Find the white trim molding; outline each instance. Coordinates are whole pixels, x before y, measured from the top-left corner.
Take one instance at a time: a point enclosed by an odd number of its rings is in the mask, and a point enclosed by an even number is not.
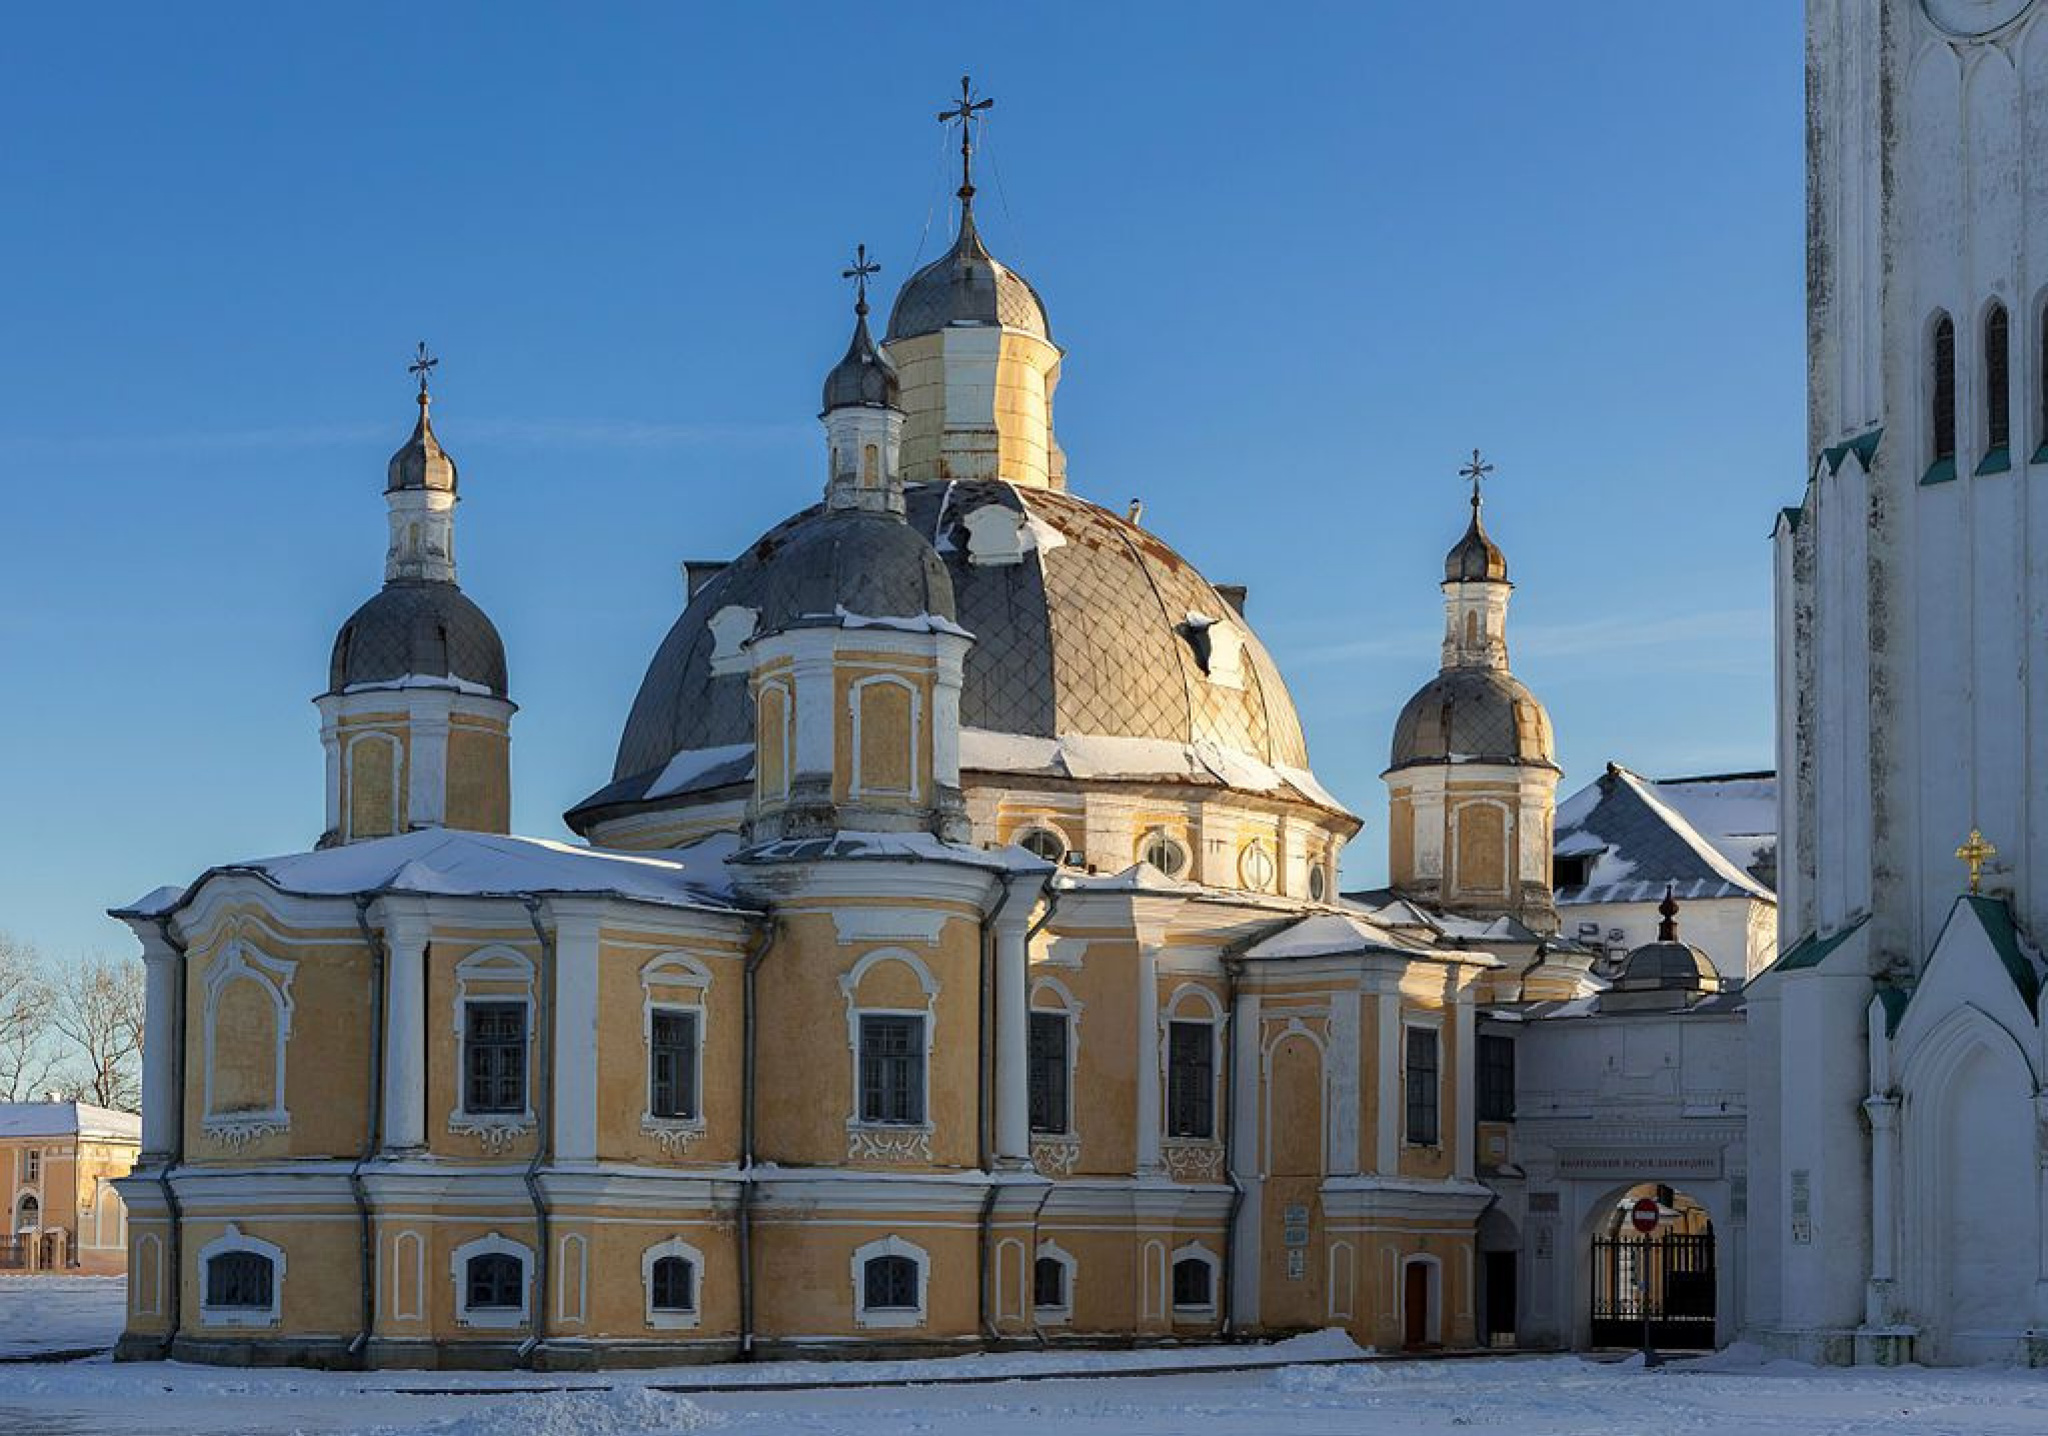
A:
[[[1172,1251],[1168,1265],[1168,1293],[1174,1321],[1214,1318],[1217,1313],[1221,1265],[1220,1257],[1200,1242],[1190,1242]],[[1208,1287],[1209,1299],[1205,1304],[1182,1304],[1172,1298],[1172,1274],[1186,1261],[1199,1262],[1207,1268],[1209,1277]]]
[[[701,1250],[677,1237],[672,1237],[645,1248],[641,1261],[641,1274],[646,1324],[651,1330],[685,1330],[698,1328],[701,1320],[705,1266]],[[690,1303],[686,1308],[658,1309],[653,1305],[653,1271],[656,1263],[668,1257],[684,1260],[690,1267]]]
[[[291,1034],[294,1005],[291,989],[297,962],[268,955],[252,946],[237,926],[209,967],[204,980],[202,1074],[203,1095],[201,1129],[205,1136],[238,1152],[262,1137],[288,1132],[291,1120],[286,1099],[287,1049]],[[215,1080],[219,1006],[227,990],[238,981],[252,982],[271,1003],[274,1011],[271,1104],[262,1110],[217,1110]]]
[[[475,1329],[514,1329],[528,1324],[533,1298],[533,1255],[530,1248],[493,1230],[486,1235],[461,1244],[451,1251],[451,1272],[454,1288],[456,1318],[459,1325]],[[488,1308],[473,1311],[468,1304],[467,1268],[471,1259],[488,1255],[512,1256],[521,1264],[520,1303],[516,1308]]]
[[[643,1106],[640,1131],[657,1142],[665,1156],[673,1160],[685,1156],[706,1131],[704,1073],[704,1056],[708,1038],[708,990],[713,978],[707,964],[682,952],[665,952],[650,959],[639,969],[643,996],[642,1030]],[[695,1022],[695,1070],[691,1078],[695,1112],[683,1117],[658,1115],[653,1112],[653,1069],[652,1024],[657,1010],[693,1015]]]
[[[839,980],[847,1011],[847,1037],[850,1068],[849,1108],[846,1121],[849,1159],[901,1163],[930,1163],[933,1159],[931,1140],[934,1130],[931,1106],[931,1068],[936,1026],[936,1002],[941,986],[927,965],[913,953],[900,948],[878,948],[862,956]],[[921,1123],[869,1122],[861,1119],[860,1029],[862,1016],[907,1016],[920,1019],[923,1037]],[[862,981],[873,968],[885,962],[897,962],[911,969],[927,1002],[923,1009],[869,1006],[861,1004],[858,994]]]
[[[455,995],[450,1009],[456,1044],[453,1101],[447,1124],[449,1133],[474,1137],[488,1155],[500,1156],[521,1136],[537,1130],[534,1102],[534,1048],[536,1036],[535,966],[532,959],[517,949],[500,943],[470,953],[455,965]],[[472,1113],[467,1110],[467,1010],[470,1003],[512,1002],[524,1006],[524,1070],[522,1084],[523,1107],[519,1113]],[[514,990],[494,990],[501,986]]]
[[[861,1245],[852,1253],[851,1268],[856,1325],[868,1329],[923,1327],[927,1320],[930,1258],[924,1249],[892,1234]],[[872,1259],[891,1256],[907,1258],[915,1264],[917,1275],[916,1304],[914,1308],[881,1308],[870,1310],[866,1303],[865,1268]]]
[[[897,673],[885,672],[859,677],[848,686],[850,762],[849,793],[854,800],[872,797],[918,800],[925,792],[921,758],[923,723],[923,693],[918,685]],[[908,786],[904,788],[880,787],[867,782],[862,748],[863,704],[867,691],[878,687],[895,687],[904,690],[908,703],[908,723],[906,763]]]

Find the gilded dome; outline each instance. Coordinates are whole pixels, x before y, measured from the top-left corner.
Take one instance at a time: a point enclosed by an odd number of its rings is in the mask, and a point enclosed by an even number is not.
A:
[[[899,292],[891,312],[885,339],[891,342],[939,331],[953,325],[1001,326],[1024,331],[1051,342],[1049,324],[1042,300],[1027,279],[994,258],[981,240],[970,206],[964,211],[960,232],[948,253],[914,273]]]
[[[1485,532],[1481,518],[1479,500],[1475,497],[1469,526],[1462,538],[1447,554],[1445,564],[1445,582],[1507,582],[1507,567],[1504,553]]]
[[[429,414],[429,398],[423,388],[418,400],[420,413],[414,430],[404,445],[392,455],[387,467],[387,493],[409,490],[441,490],[453,493],[457,488],[457,471],[451,456],[442,448],[433,430]]]
[[[1396,720],[1389,770],[1425,763],[1488,763],[1554,766],[1554,745],[1549,715],[1529,689],[1504,668],[1454,667],[1443,670],[1411,698]]]
[[[1148,531],[1074,495],[992,481],[954,481],[907,486],[907,534],[929,537],[954,596],[954,619],[975,636],[965,661],[960,719],[965,728],[1042,739],[1081,735],[1151,739],[1243,753],[1276,767],[1306,770],[1307,754],[1295,708],[1277,669],[1234,607],[1182,557]],[[622,733],[611,786],[585,803],[585,810],[636,800],[677,753],[748,745],[754,734],[745,665],[712,662],[720,640],[711,620],[736,609],[766,614],[789,603],[777,595],[777,554],[807,539],[819,511],[814,508],[779,525],[699,589],[654,656]],[[1238,663],[1218,682],[1213,651],[1226,630]]]

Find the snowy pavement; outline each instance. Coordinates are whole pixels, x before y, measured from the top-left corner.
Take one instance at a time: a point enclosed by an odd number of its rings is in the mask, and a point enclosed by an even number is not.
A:
[[[0,1365],[0,1431],[16,1436],[81,1436],[85,1433],[362,1433],[366,1436],[649,1436],[700,1431],[868,1436],[913,1432],[986,1436],[1225,1436],[1338,1436],[1374,1430],[1432,1436],[1488,1427],[1527,1436],[1741,1432],[1741,1436],[1844,1436],[1894,1432],[1921,1436],[2035,1436],[2048,1430],[2048,1372],[1822,1370],[1760,1360],[1742,1349],[1658,1369],[1561,1357],[1302,1365],[1355,1351],[1339,1333],[1323,1333],[1273,1347],[1101,1353],[1019,1353],[928,1362],[784,1363],[568,1377],[510,1373],[333,1373],[254,1371],[109,1361]],[[118,1282],[0,1279],[0,1343],[72,1346],[82,1335],[110,1341],[121,1311]],[[1083,1369],[1101,1376],[949,1385],[875,1385],[879,1381],[959,1382],[961,1376],[1011,1377]],[[1173,1368],[1249,1359],[1268,1365],[1201,1374]],[[829,1390],[770,1391],[762,1383],[827,1379]],[[406,1395],[408,1387],[476,1387],[491,1394]],[[661,1383],[721,1386],[680,1396],[651,1389]],[[588,1388],[565,1392],[507,1389],[554,1384]]]

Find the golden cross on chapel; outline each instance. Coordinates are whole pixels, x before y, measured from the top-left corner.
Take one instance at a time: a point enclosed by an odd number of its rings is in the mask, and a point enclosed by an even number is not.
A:
[[[1955,857],[1967,864],[1969,871],[1970,893],[1974,895],[1980,892],[1982,868],[1987,861],[1997,855],[1998,849],[1984,838],[1979,830],[1973,827],[1966,842],[1955,851]]]

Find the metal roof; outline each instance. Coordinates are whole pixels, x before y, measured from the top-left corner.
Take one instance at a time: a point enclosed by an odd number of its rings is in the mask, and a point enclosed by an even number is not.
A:
[[[392,580],[343,624],[331,652],[329,692],[337,694],[360,685],[391,682],[412,676],[448,677],[480,686],[499,698],[509,694],[503,642],[487,615],[452,582],[432,580]]]

